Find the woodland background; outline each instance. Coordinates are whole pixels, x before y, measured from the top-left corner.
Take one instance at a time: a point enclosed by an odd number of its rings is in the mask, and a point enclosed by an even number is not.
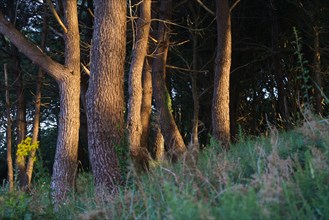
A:
[[[155,98],[153,96],[150,120],[150,131],[147,141],[147,151],[152,159],[145,165],[144,159],[136,161],[129,140],[129,108],[131,93],[129,89],[132,81],[129,77],[139,25],[137,21],[141,14],[140,9],[145,1],[128,0],[126,10],[126,41],[125,58],[120,60],[124,66],[124,124],[122,142],[114,148],[123,184],[127,189],[119,189],[121,199],[110,202],[115,207],[122,207],[117,211],[106,209],[108,201],[101,205],[97,202],[90,204],[86,201],[87,194],[94,191],[93,185],[87,193],[78,187],[91,184],[91,167],[88,149],[88,126],[85,104],[81,104],[78,150],[78,164],[76,170],[79,174],[76,190],[81,193],[80,202],[85,204],[84,211],[102,207],[95,215],[133,218],[180,217],[179,211],[172,208],[181,203],[189,215],[202,218],[217,216],[234,218],[233,208],[240,207],[246,217],[273,218],[276,210],[283,210],[278,216],[309,217],[324,219],[329,216],[325,205],[328,198],[328,174],[328,150],[327,127],[329,84],[328,80],[329,68],[329,2],[325,0],[259,0],[217,1],[218,5],[228,2],[232,35],[229,95],[229,113],[230,141],[218,139],[213,133],[213,101],[215,72],[217,67],[218,29],[216,18],[216,0],[189,0],[171,1],[171,16],[160,10],[165,1],[152,1],[152,8],[148,55],[149,60],[156,59],[160,22],[167,29],[169,36],[164,82],[168,92],[165,103],[170,111],[193,161],[179,156],[177,164],[165,161],[163,166],[156,160],[159,153],[158,146],[162,145],[168,152],[168,161],[177,161],[175,153],[170,152],[171,144],[158,135],[168,133],[162,126]],[[46,207],[31,202],[31,191],[41,190],[34,195],[40,196],[45,183],[49,185],[53,171],[60,120],[60,109],[61,101],[59,87],[54,77],[44,74],[39,67],[16,48],[9,38],[0,34],[0,109],[0,178],[4,184],[0,202],[14,198],[18,203],[9,204],[3,215],[8,217],[48,215],[53,203],[49,200]],[[68,63],[65,32],[52,11],[52,7],[65,22],[66,1],[45,1],[28,0],[24,1],[0,1],[0,10],[21,33],[58,63]],[[6,194],[8,135],[8,106],[12,122],[12,151],[16,188],[20,188],[18,145],[28,137],[32,137],[36,110],[37,84],[41,90],[40,124],[36,154],[32,158],[35,162],[33,182],[26,193]],[[88,89],[91,59],[90,54],[94,28],[103,18],[95,18],[94,4],[102,4],[91,0],[77,1],[80,43],[81,91],[85,93]],[[79,204],[73,202],[60,214],[71,217],[79,215]],[[157,195],[154,191],[159,191],[163,200],[157,212],[151,213],[149,204],[156,206]],[[293,184],[301,186],[298,193],[289,193]],[[155,179],[164,187],[158,189],[148,181]],[[9,210],[17,210],[17,204],[26,203],[21,213]],[[321,175],[314,177],[312,170],[316,165]],[[4,80],[5,64],[8,74],[8,87]],[[214,208],[218,202],[223,208],[217,212]],[[318,197],[313,200],[309,188]],[[136,201],[134,194],[142,195],[140,200]],[[285,204],[289,204],[289,210],[284,210]],[[31,156],[31,143],[30,148],[26,156]],[[9,96],[10,106],[5,104]],[[255,212],[261,206],[262,213]],[[199,210],[197,214],[192,213],[193,209]],[[151,174],[145,174],[144,170],[149,170]],[[318,186],[308,185],[312,181]],[[201,197],[200,205],[195,201]],[[37,205],[44,210],[36,210]],[[193,151],[197,145],[197,154]],[[9,94],[6,98],[6,87]],[[269,138],[258,137],[264,135]]]

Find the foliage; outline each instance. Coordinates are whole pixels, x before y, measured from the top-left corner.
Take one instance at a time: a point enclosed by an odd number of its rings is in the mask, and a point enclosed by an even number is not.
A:
[[[50,197],[49,178],[38,178],[30,195],[15,193],[9,193],[1,192],[1,218],[7,216],[14,218],[52,218],[75,219],[241,219],[329,219],[329,140],[327,134],[329,123],[328,119],[317,119],[305,112],[305,119],[302,126],[292,131],[281,133],[274,127],[270,127],[267,136],[255,138],[242,137],[240,142],[231,146],[230,152],[223,152],[218,144],[214,141],[195,158],[190,152],[177,164],[164,163],[161,165],[153,166],[149,172],[142,175],[136,175],[133,169],[129,171],[126,178],[130,182],[121,187],[119,194],[114,198],[104,201],[95,198],[92,177],[89,173],[79,173],[76,191],[71,194],[58,213],[53,213]]]
[[[32,139],[31,137],[27,137],[19,144],[18,145],[16,154],[17,158],[24,158],[28,156],[31,152],[32,151],[36,151],[38,149],[39,145],[39,141],[35,142],[37,143],[32,143]],[[34,157],[33,160],[36,160],[36,157]]]

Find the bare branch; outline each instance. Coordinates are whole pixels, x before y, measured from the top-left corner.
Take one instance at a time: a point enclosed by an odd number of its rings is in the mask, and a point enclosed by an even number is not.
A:
[[[214,12],[205,5],[203,3],[201,0],[196,0],[203,8],[211,14],[211,15],[216,16],[215,12]]]
[[[51,1],[52,0],[47,0],[47,2],[53,14],[60,25],[66,34],[68,30],[67,29],[65,25],[64,24],[56,11],[56,10],[53,5]]]
[[[8,38],[19,50],[21,52],[30,59],[30,60],[38,65],[50,74],[55,80],[60,81],[69,71],[68,69],[59,63],[53,60],[48,56],[42,52],[42,50],[32,43],[15,28],[4,16],[0,11],[0,32]]]
[[[240,1],[241,0],[236,0],[232,6],[231,6],[229,10],[231,14],[232,11],[237,5]]]

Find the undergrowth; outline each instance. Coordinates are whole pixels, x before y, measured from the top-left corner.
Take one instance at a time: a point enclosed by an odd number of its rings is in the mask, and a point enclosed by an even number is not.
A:
[[[92,175],[83,172],[79,176],[76,191],[71,193],[70,198],[57,213],[53,213],[49,190],[49,180],[44,179],[36,182],[30,195],[19,192],[8,193],[5,184],[0,190],[0,219],[17,219],[193,219],[329,219],[329,121],[323,119],[317,120],[306,117],[304,124],[292,131],[281,133],[271,126],[267,136],[251,139],[241,136],[242,141],[232,146],[230,151],[226,152],[221,151],[219,144],[214,141],[204,150],[195,157],[188,154],[176,164],[165,163],[154,166],[147,174],[137,175],[132,168],[126,175],[126,185],[121,188],[119,193],[114,199],[102,202],[95,199],[93,195]]]

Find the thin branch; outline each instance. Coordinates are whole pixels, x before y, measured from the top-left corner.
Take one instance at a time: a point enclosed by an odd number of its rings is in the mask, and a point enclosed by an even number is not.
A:
[[[232,11],[237,5],[240,1],[241,0],[236,0],[232,6],[231,6],[229,10],[231,14]]]
[[[56,11],[56,10],[53,5],[51,1],[52,0],[47,0],[47,2],[53,14],[60,25],[66,34],[68,30],[67,29],[65,25],[64,24]]]
[[[199,73],[206,73],[210,71],[206,70],[196,70],[184,68],[170,65],[166,65],[166,68],[174,69],[182,71],[190,72]]]
[[[214,12],[205,5],[203,4],[201,0],[196,0],[203,8],[211,14],[211,15],[216,16],[215,12]]]
[[[85,73],[89,76],[90,76],[90,71],[82,62],[81,65]]]

